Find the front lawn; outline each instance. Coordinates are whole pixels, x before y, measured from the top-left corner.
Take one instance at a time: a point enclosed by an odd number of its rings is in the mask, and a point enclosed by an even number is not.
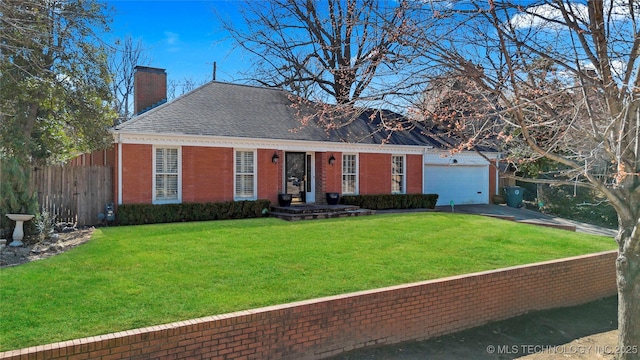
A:
[[[271,218],[104,228],[96,230],[91,241],[64,254],[48,259],[0,270],[0,351],[36,345],[281,303],[547,260],[615,249],[614,239],[515,223],[486,217],[440,213],[411,213],[300,222],[287,222]]]

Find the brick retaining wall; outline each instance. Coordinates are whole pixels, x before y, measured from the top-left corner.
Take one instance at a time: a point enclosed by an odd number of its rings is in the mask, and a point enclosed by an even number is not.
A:
[[[613,251],[428,281],[255,309],[46,345],[0,353],[0,359],[207,359],[214,358],[237,359],[319,359],[361,347],[427,339],[515,316],[535,310],[577,305],[616,294],[615,258],[617,253]]]

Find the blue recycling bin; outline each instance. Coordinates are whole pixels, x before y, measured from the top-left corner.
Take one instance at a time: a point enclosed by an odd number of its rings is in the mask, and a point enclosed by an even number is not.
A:
[[[508,207],[518,208],[522,206],[524,188],[517,186],[510,186],[505,188],[506,202]]]

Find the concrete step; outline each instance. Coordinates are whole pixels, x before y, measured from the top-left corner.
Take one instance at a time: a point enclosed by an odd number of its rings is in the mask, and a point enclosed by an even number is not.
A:
[[[271,209],[272,212],[282,213],[297,214],[310,214],[329,213],[343,211],[354,211],[359,209],[359,206],[347,205],[327,205],[305,204],[298,205],[293,205],[284,207],[276,206],[272,206]]]
[[[270,216],[289,221],[309,220],[320,219],[335,218],[357,216],[363,216],[376,214],[374,210],[363,209],[354,209],[338,211],[331,211],[311,212],[297,213],[285,212],[271,211]]]

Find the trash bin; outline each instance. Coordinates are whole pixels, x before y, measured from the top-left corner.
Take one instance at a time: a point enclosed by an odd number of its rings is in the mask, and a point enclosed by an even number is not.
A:
[[[508,186],[510,187],[505,187],[506,203],[508,207],[518,208],[522,206],[524,188],[517,186]]]

